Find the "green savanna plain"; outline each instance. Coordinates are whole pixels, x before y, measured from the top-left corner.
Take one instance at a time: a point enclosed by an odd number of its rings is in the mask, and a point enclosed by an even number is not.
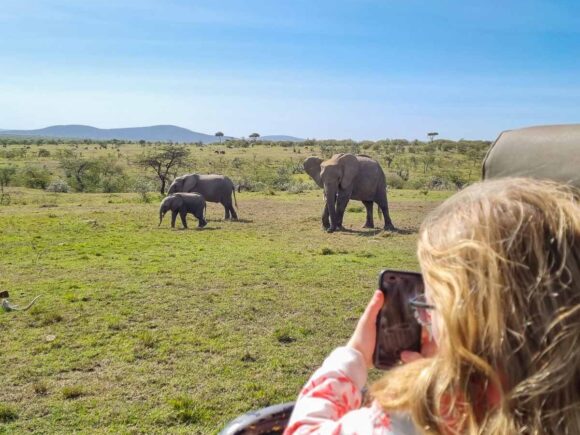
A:
[[[208,227],[198,231],[191,216],[189,230],[171,229],[168,215],[158,228],[158,200],[146,204],[139,193],[54,193],[21,187],[8,187],[11,203],[0,207],[0,290],[9,290],[12,303],[23,305],[39,294],[42,298],[27,312],[0,312],[0,361],[2,385],[0,389],[0,433],[214,433],[239,414],[273,404],[294,400],[301,386],[332,349],[346,342],[376,285],[377,275],[383,267],[417,270],[415,251],[418,227],[427,213],[454,192],[418,190],[389,190],[391,217],[401,234],[361,228],[366,217],[361,203],[352,201],[344,219],[347,231],[328,235],[319,227],[323,193],[318,189],[299,192],[244,192],[237,194],[239,222],[223,221],[223,207],[212,203],[207,206]],[[273,150],[284,159],[288,151]],[[381,223],[375,212],[375,226]]]

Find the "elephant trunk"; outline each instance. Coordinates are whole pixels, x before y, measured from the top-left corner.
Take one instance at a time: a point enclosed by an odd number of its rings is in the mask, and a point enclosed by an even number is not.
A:
[[[330,186],[325,186],[325,193],[327,205],[330,217],[330,226],[329,230],[334,231],[338,226],[338,219],[336,207],[336,202],[337,188]]]
[[[323,187],[323,183],[319,172],[315,172],[311,174],[311,177],[319,187]]]

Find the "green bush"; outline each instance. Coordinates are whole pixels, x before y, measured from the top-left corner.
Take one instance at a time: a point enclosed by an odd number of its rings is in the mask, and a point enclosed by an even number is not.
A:
[[[0,167],[0,191],[3,191],[4,187],[7,187],[11,182],[16,173],[16,168],[11,166],[2,166],[4,167]]]
[[[387,187],[389,187],[395,189],[401,189],[404,187],[405,181],[400,176],[396,174],[388,173],[386,176]]]
[[[38,166],[25,166],[20,172],[19,177],[22,181],[22,183],[25,187],[39,189],[46,189],[50,183],[51,173],[46,168]]]
[[[7,423],[15,420],[19,417],[15,410],[7,405],[1,404],[0,402],[0,423]]]
[[[68,183],[75,191],[84,192],[98,192],[113,193],[126,191],[130,185],[129,180],[120,164],[113,157],[90,159],[82,158],[72,153],[68,153],[60,159],[61,168],[63,169]]]
[[[315,190],[319,187],[313,182],[307,181],[306,182],[302,181],[292,180],[287,183],[278,186],[280,190],[289,192],[290,193],[301,193],[305,191]]]
[[[66,193],[70,191],[70,187],[66,181],[61,179],[56,179],[58,180],[54,180],[47,186],[46,190],[51,192],[55,192]]]
[[[85,394],[84,390],[82,386],[76,385],[72,385],[74,386],[69,386],[63,387],[61,391],[63,398],[69,400],[76,399],[84,395]]]

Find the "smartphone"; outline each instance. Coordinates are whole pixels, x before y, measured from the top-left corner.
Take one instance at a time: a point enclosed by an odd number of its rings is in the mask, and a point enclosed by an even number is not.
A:
[[[385,302],[378,315],[376,323],[376,343],[373,356],[373,365],[379,369],[388,369],[400,363],[400,355],[403,350],[421,352],[421,336],[422,328],[416,319],[413,309],[408,302],[415,297],[424,293],[424,282],[421,274],[416,272],[389,270],[383,270],[379,275],[379,288],[385,296]]]

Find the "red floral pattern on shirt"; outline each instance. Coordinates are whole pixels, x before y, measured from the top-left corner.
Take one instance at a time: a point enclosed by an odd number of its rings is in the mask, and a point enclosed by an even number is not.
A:
[[[362,399],[361,394],[361,389],[366,381],[367,370],[362,357],[356,350],[344,347],[336,349],[325,361],[322,367],[318,369],[305,385],[300,393],[290,420],[284,435],[303,435],[307,434],[328,435],[351,434],[363,435],[370,434],[393,434],[391,427],[391,420],[375,402],[371,407],[360,408]]]

